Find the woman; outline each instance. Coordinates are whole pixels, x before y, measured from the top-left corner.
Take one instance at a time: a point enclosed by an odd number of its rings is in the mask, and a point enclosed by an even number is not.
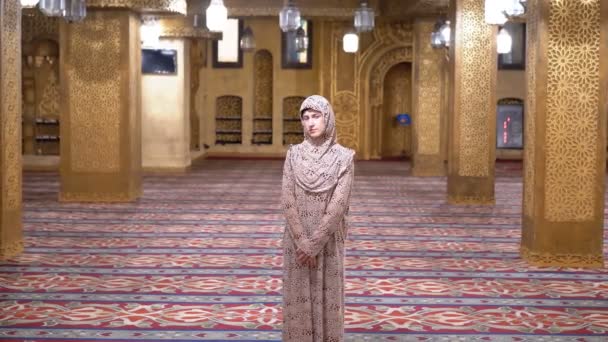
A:
[[[354,152],[338,144],[336,140],[335,117],[332,107],[326,99],[318,95],[312,95],[301,104],[300,113],[305,139],[301,144],[291,146],[287,153],[283,173],[282,202],[287,224],[283,238],[284,260],[283,287],[283,341],[304,342],[343,342],[344,320],[344,243],[347,231],[345,217],[348,212],[351,191],[354,175]]]

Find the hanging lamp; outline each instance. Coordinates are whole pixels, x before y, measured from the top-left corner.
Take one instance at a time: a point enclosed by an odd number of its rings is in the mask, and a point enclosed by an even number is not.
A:
[[[368,32],[372,31],[375,25],[374,18],[374,12],[372,8],[368,7],[367,1],[362,0],[360,3],[360,7],[355,11],[354,18],[354,27],[357,32]]]
[[[222,32],[224,29],[227,22],[228,12],[227,14],[227,9],[224,5],[223,0],[211,0],[210,4],[206,10],[206,24],[209,31],[216,32]]]
[[[40,0],[38,5],[41,12],[46,16],[59,17],[63,16],[64,12],[66,9],[66,0]]]
[[[308,50],[308,46],[309,40],[307,35],[305,31],[302,27],[300,27],[296,30],[295,41],[295,47],[297,52],[305,52]]]
[[[240,46],[241,50],[245,52],[249,52],[254,50],[256,46],[255,38],[252,31],[250,28],[251,27],[247,27],[243,30],[242,35],[240,41]]]
[[[500,54],[506,54],[511,52],[512,46],[512,38],[508,31],[504,28],[501,28],[497,36],[497,53]]]
[[[66,10],[64,14],[64,19],[70,22],[79,22],[83,20],[86,16],[86,0],[66,0]]]
[[[347,53],[355,53],[358,51],[359,43],[359,38],[355,31],[351,31],[353,30],[346,32],[344,36],[343,37],[343,51]]]
[[[283,32],[295,31],[299,28],[301,24],[300,11],[294,4],[294,0],[285,0],[285,4],[280,12],[279,17],[279,26]]]

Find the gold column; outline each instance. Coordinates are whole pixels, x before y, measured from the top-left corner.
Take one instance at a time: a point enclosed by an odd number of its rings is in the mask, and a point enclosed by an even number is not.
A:
[[[445,167],[441,151],[442,125],[442,105],[441,100],[443,96],[443,66],[445,58],[445,51],[432,48],[430,41],[431,34],[434,29],[435,22],[427,20],[417,20],[414,25],[415,42],[414,47],[413,80],[413,150],[412,159],[413,163],[412,174],[416,176],[445,176]]]
[[[496,37],[496,28],[484,22],[484,0],[451,0],[451,11],[452,33],[450,53],[450,83],[451,87],[449,107],[450,127],[448,153],[448,202],[455,204],[471,203],[480,204],[494,204],[494,181],[496,96],[495,91],[497,68]]]
[[[523,224],[521,256],[532,264],[543,266],[586,267],[601,267],[603,263],[604,184],[607,98],[608,62],[605,57],[608,53],[608,3],[603,0],[540,0],[529,2],[527,25],[527,96],[525,126]]]
[[[139,33],[140,21],[136,13],[122,10],[90,10],[85,21],[75,24],[61,23],[60,30],[61,63],[60,70],[62,91],[61,118],[61,186],[60,201],[132,201],[141,195],[141,83],[141,58]]]
[[[22,187],[21,124],[21,6],[19,0],[1,0],[0,5],[0,126],[0,259],[7,258],[17,254],[23,250],[21,212],[22,214]]]

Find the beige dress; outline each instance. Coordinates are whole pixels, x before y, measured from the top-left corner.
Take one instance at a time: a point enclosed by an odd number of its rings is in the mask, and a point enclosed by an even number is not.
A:
[[[294,168],[315,160],[306,157],[305,142],[291,147],[287,154],[283,172],[282,203],[287,223],[283,238],[284,263],[283,284],[283,341],[304,342],[338,342],[344,340],[344,243],[347,231],[345,217],[348,211],[351,191],[354,175],[354,152],[337,144],[333,144],[327,151],[336,166],[319,174],[324,178],[328,172],[334,172],[336,181],[330,189],[319,192],[311,192],[298,185]],[[313,269],[299,264],[296,257],[297,246],[307,254],[317,258],[317,267]]]

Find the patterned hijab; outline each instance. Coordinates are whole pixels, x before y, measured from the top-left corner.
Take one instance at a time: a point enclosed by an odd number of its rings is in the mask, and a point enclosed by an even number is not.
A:
[[[311,192],[324,192],[333,188],[336,184],[340,174],[348,166],[339,160],[340,154],[334,147],[338,146],[335,125],[335,115],[331,105],[328,100],[321,96],[317,95],[313,95],[304,100],[300,108],[300,116],[308,109],[316,110],[323,114],[325,125],[325,130],[322,136],[323,140],[321,144],[313,142],[312,138],[305,132],[305,140],[294,149],[291,162],[295,175],[296,183],[305,190]]]

